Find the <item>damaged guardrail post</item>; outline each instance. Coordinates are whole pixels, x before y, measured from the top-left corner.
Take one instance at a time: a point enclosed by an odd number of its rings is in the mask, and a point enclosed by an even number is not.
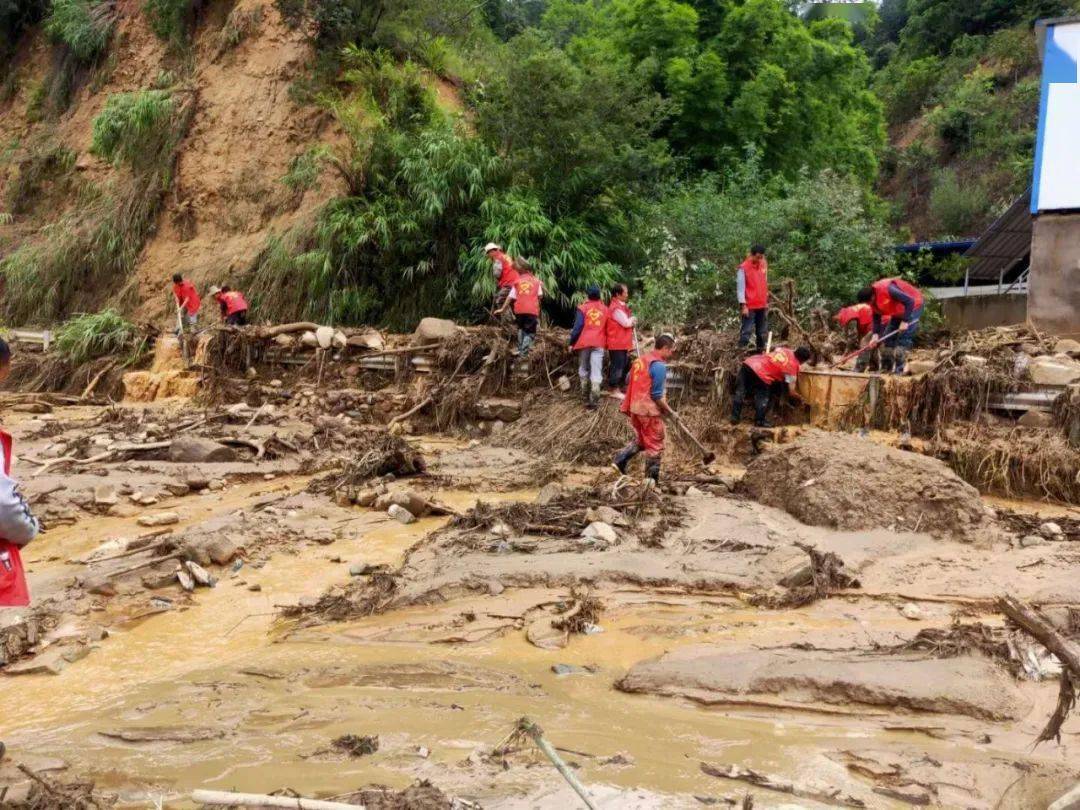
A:
[[[563,777],[579,796],[589,810],[597,810],[586,789],[547,740],[543,736],[543,730],[535,723],[525,716],[518,721],[517,731],[530,737],[541,751],[552,763]]]

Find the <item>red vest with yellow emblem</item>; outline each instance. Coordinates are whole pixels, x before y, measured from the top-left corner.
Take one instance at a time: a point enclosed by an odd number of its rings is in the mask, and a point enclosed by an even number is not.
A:
[[[540,312],[540,294],[541,286],[539,280],[530,273],[525,273],[518,276],[513,285],[516,295],[513,304],[513,310],[516,315],[527,315],[538,316]]]
[[[605,348],[606,344],[605,334],[608,317],[608,307],[600,300],[588,300],[578,307],[578,311],[582,313],[584,321],[583,329],[573,347],[574,350],[589,348]]]
[[[792,350],[785,347],[780,347],[767,354],[757,354],[746,359],[744,363],[751,368],[762,381],[768,384],[783,382],[786,376],[796,376],[800,368],[800,364]]]
[[[660,417],[661,413],[656,403],[652,398],[652,381],[650,370],[652,363],[661,359],[654,351],[635,359],[631,365],[628,377],[626,391],[620,410],[624,413],[645,416]]]

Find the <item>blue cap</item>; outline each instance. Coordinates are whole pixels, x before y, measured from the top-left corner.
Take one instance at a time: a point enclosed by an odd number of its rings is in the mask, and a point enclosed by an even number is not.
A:
[[[587,296],[590,298],[599,298],[601,294],[601,290],[599,284],[590,284],[586,290]]]

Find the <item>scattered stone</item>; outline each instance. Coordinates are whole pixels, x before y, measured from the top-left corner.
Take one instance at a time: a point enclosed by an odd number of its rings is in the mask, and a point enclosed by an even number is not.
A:
[[[339,490],[335,494],[333,499],[335,504],[340,507],[347,508],[353,505],[352,499],[347,492],[343,490]]]
[[[189,572],[182,567],[178,567],[175,575],[177,580],[185,591],[190,592],[194,590],[195,586],[195,581]]]
[[[635,764],[635,760],[630,754],[619,753],[609,757],[598,760],[598,764],[602,766],[630,766]]]
[[[116,505],[119,501],[118,491],[116,485],[105,483],[94,487],[93,498],[94,505],[106,507]]]
[[[364,507],[369,507],[373,505],[379,497],[379,493],[373,489],[367,489],[358,493],[354,500],[356,505]]]
[[[191,493],[192,487],[186,482],[177,480],[165,483],[164,487],[169,494],[176,497],[181,497]]]
[[[915,621],[921,620],[925,618],[923,610],[916,604],[908,602],[901,607],[900,611],[905,618]]]
[[[205,490],[209,484],[209,479],[204,476],[197,474],[190,474],[185,478],[185,482],[191,491],[198,491]]]
[[[430,756],[430,752],[428,748],[424,746],[419,746],[416,752],[418,757],[426,759]]]
[[[557,380],[556,384],[560,391],[567,392],[571,390],[571,382],[569,378],[564,375],[560,375]]]
[[[697,487],[695,486],[690,486],[686,491],[686,496],[693,497],[697,497],[704,496],[706,493]]]
[[[166,587],[172,584],[176,581],[175,570],[170,570],[166,572],[150,572],[142,576],[141,581],[143,587],[149,590],[155,590]]]
[[[179,515],[174,512],[162,512],[160,513],[140,516],[136,522],[140,525],[150,527],[155,527],[171,525],[178,523],[180,519]]]
[[[613,544],[617,542],[618,538],[617,532],[610,524],[599,521],[591,522],[582,532],[580,536],[590,539],[600,540],[608,544]]]
[[[208,484],[207,488],[211,491],[220,491],[224,489],[227,483],[222,479],[211,479]]]
[[[552,482],[543,486],[537,494],[536,502],[541,505],[547,505],[557,498],[564,491],[558,483]]]
[[[484,420],[508,422],[516,421],[521,415],[521,401],[505,398],[485,398],[476,403],[476,417]]]
[[[74,663],[84,658],[90,654],[91,648],[88,644],[76,643],[77,644],[64,647],[61,652],[63,660],[68,663]]]
[[[1039,527],[1039,533],[1044,537],[1051,540],[1063,539],[1063,531],[1060,525],[1054,522],[1043,522]]]
[[[1041,545],[1046,542],[1045,538],[1039,535],[1031,534],[1032,535],[1027,535],[1021,538],[1020,543],[1020,547],[1029,547]]]
[[[270,472],[263,474],[263,480],[270,481],[275,480],[276,476],[274,473],[268,473]]]
[[[986,367],[988,363],[988,358],[982,356],[969,354],[961,356],[961,361],[964,365],[972,367]]]
[[[413,335],[413,344],[416,345],[446,340],[455,336],[460,330],[455,321],[432,317],[425,317],[419,323]]]
[[[1056,354],[1068,354],[1070,355],[1080,353],[1080,341],[1068,338],[1062,338],[1056,343],[1053,352]]]
[[[116,585],[107,576],[98,574],[87,577],[84,583],[84,589],[91,594],[106,596],[110,597],[116,595],[117,591]]]
[[[1040,356],[1032,359],[1027,371],[1032,381],[1038,384],[1059,385],[1067,385],[1080,380],[1080,363],[1065,356]]]
[[[184,463],[230,462],[238,459],[236,451],[232,448],[211,440],[192,436],[182,436],[173,440],[168,452],[168,459],[173,462]]]
[[[554,664],[551,668],[552,672],[560,677],[572,675],[590,675],[594,674],[594,670],[589,668],[576,665],[564,664]]]
[[[247,590],[253,592],[260,592],[262,589],[260,584],[256,583],[248,585]]]
[[[379,739],[377,735],[360,735],[347,734],[333,740],[331,744],[334,749],[344,752],[353,757],[358,757],[373,754],[379,750]]]
[[[1029,410],[1022,415],[1017,421],[1018,425],[1026,427],[1041,428],[1052,427],[1054,424],[1053,416],[1049,413],[1036,410]]]
[[[417,520],[416,516],[406,508],[396,503],[391,503],[387,510],[387,514],[402,523],[407,525],[412,523]]]
[[[220,536],[212,539],[205,547],[210,560],[215,564],[222,566],[226,565],[234,559],[238,553],[239,549],[238,543],[229,536]]]
[[[58,675],[67,663],[63,656],[63,650],[57,647],[50,648],[28,660],[18,662],[7,666],[2,670],[3,674],[11,676],[22,675],[45,674]]]

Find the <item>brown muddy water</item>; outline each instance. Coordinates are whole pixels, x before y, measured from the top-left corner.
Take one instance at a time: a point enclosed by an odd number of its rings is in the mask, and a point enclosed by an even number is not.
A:
[[[429,517],[407,527],[369,510],[356,509],[345,536],[329,546],[273,554],[260,569],[247,565],[196,596],[191,605],[116,625],[97,651],[54,675],[21,675],[0,692],[1,737],[13,755],[57,756],[131,807],[188,807],[191,790],[205,788],[264,793],[287,787],[307,796],[331,797],[372,782],[401,787],[427,777],[450,794],[480,801],[487,807],[573,807],[554,768],[524,753],[506,771],[478,757],[504,739],[523,715],[537,721],[607,808],[701,807],[696,797],[742,796],[747,787],[702,774],[700,762],[730,762],[797,780],[839,784],[851,779],[843,766],[823,756],[823,752],[907,746],[934,755],[957,757],[956,743],[910,730],[889,730],[875,717],[841,707],[831,712],[702,706],[682,700],[621,693],[612,686],[633,664],[690,643],[748,641],[765,645],[798,643],[822,628],[858,636],[910,630],[910,623],[889,607],[855,611],[841,600],[801,610],[758,611],[726,597],[616,589],[603,593],[602,632],[574,637],[564,650],[536,649],[497,615],[489,615],[481,597],[408,609],[340,624],[300,628],[278,618],[278,609],[347,580],[350,561],[398,565],[406,549],[445,520]],[[133,519],[101,517],[50,532],[32,547],[33,578],[59,576],[70,559],[134,528]],[[248,506],[268,493],[300,490],[307,479],[294,477],[241,484],[186,505],[183,526]],[[344,734],[379,735],[379,752],[356,760],[330,752],[330,741]],[[532,499],[535,491],[489,493],[442,491],[435,496],[460,509],[486,501]],[[466,641],[447,632],[448,616],[482,614]],[[812,801],[756,791],[758,806],[819,807]],[[126,742],[116,734],[150,729],[164,741]],[[552,671],[557,663],[589,669],[565,676]],[[908,806],[881,796],[874,807]],[[974,756],[992,760],[993,748]]]

